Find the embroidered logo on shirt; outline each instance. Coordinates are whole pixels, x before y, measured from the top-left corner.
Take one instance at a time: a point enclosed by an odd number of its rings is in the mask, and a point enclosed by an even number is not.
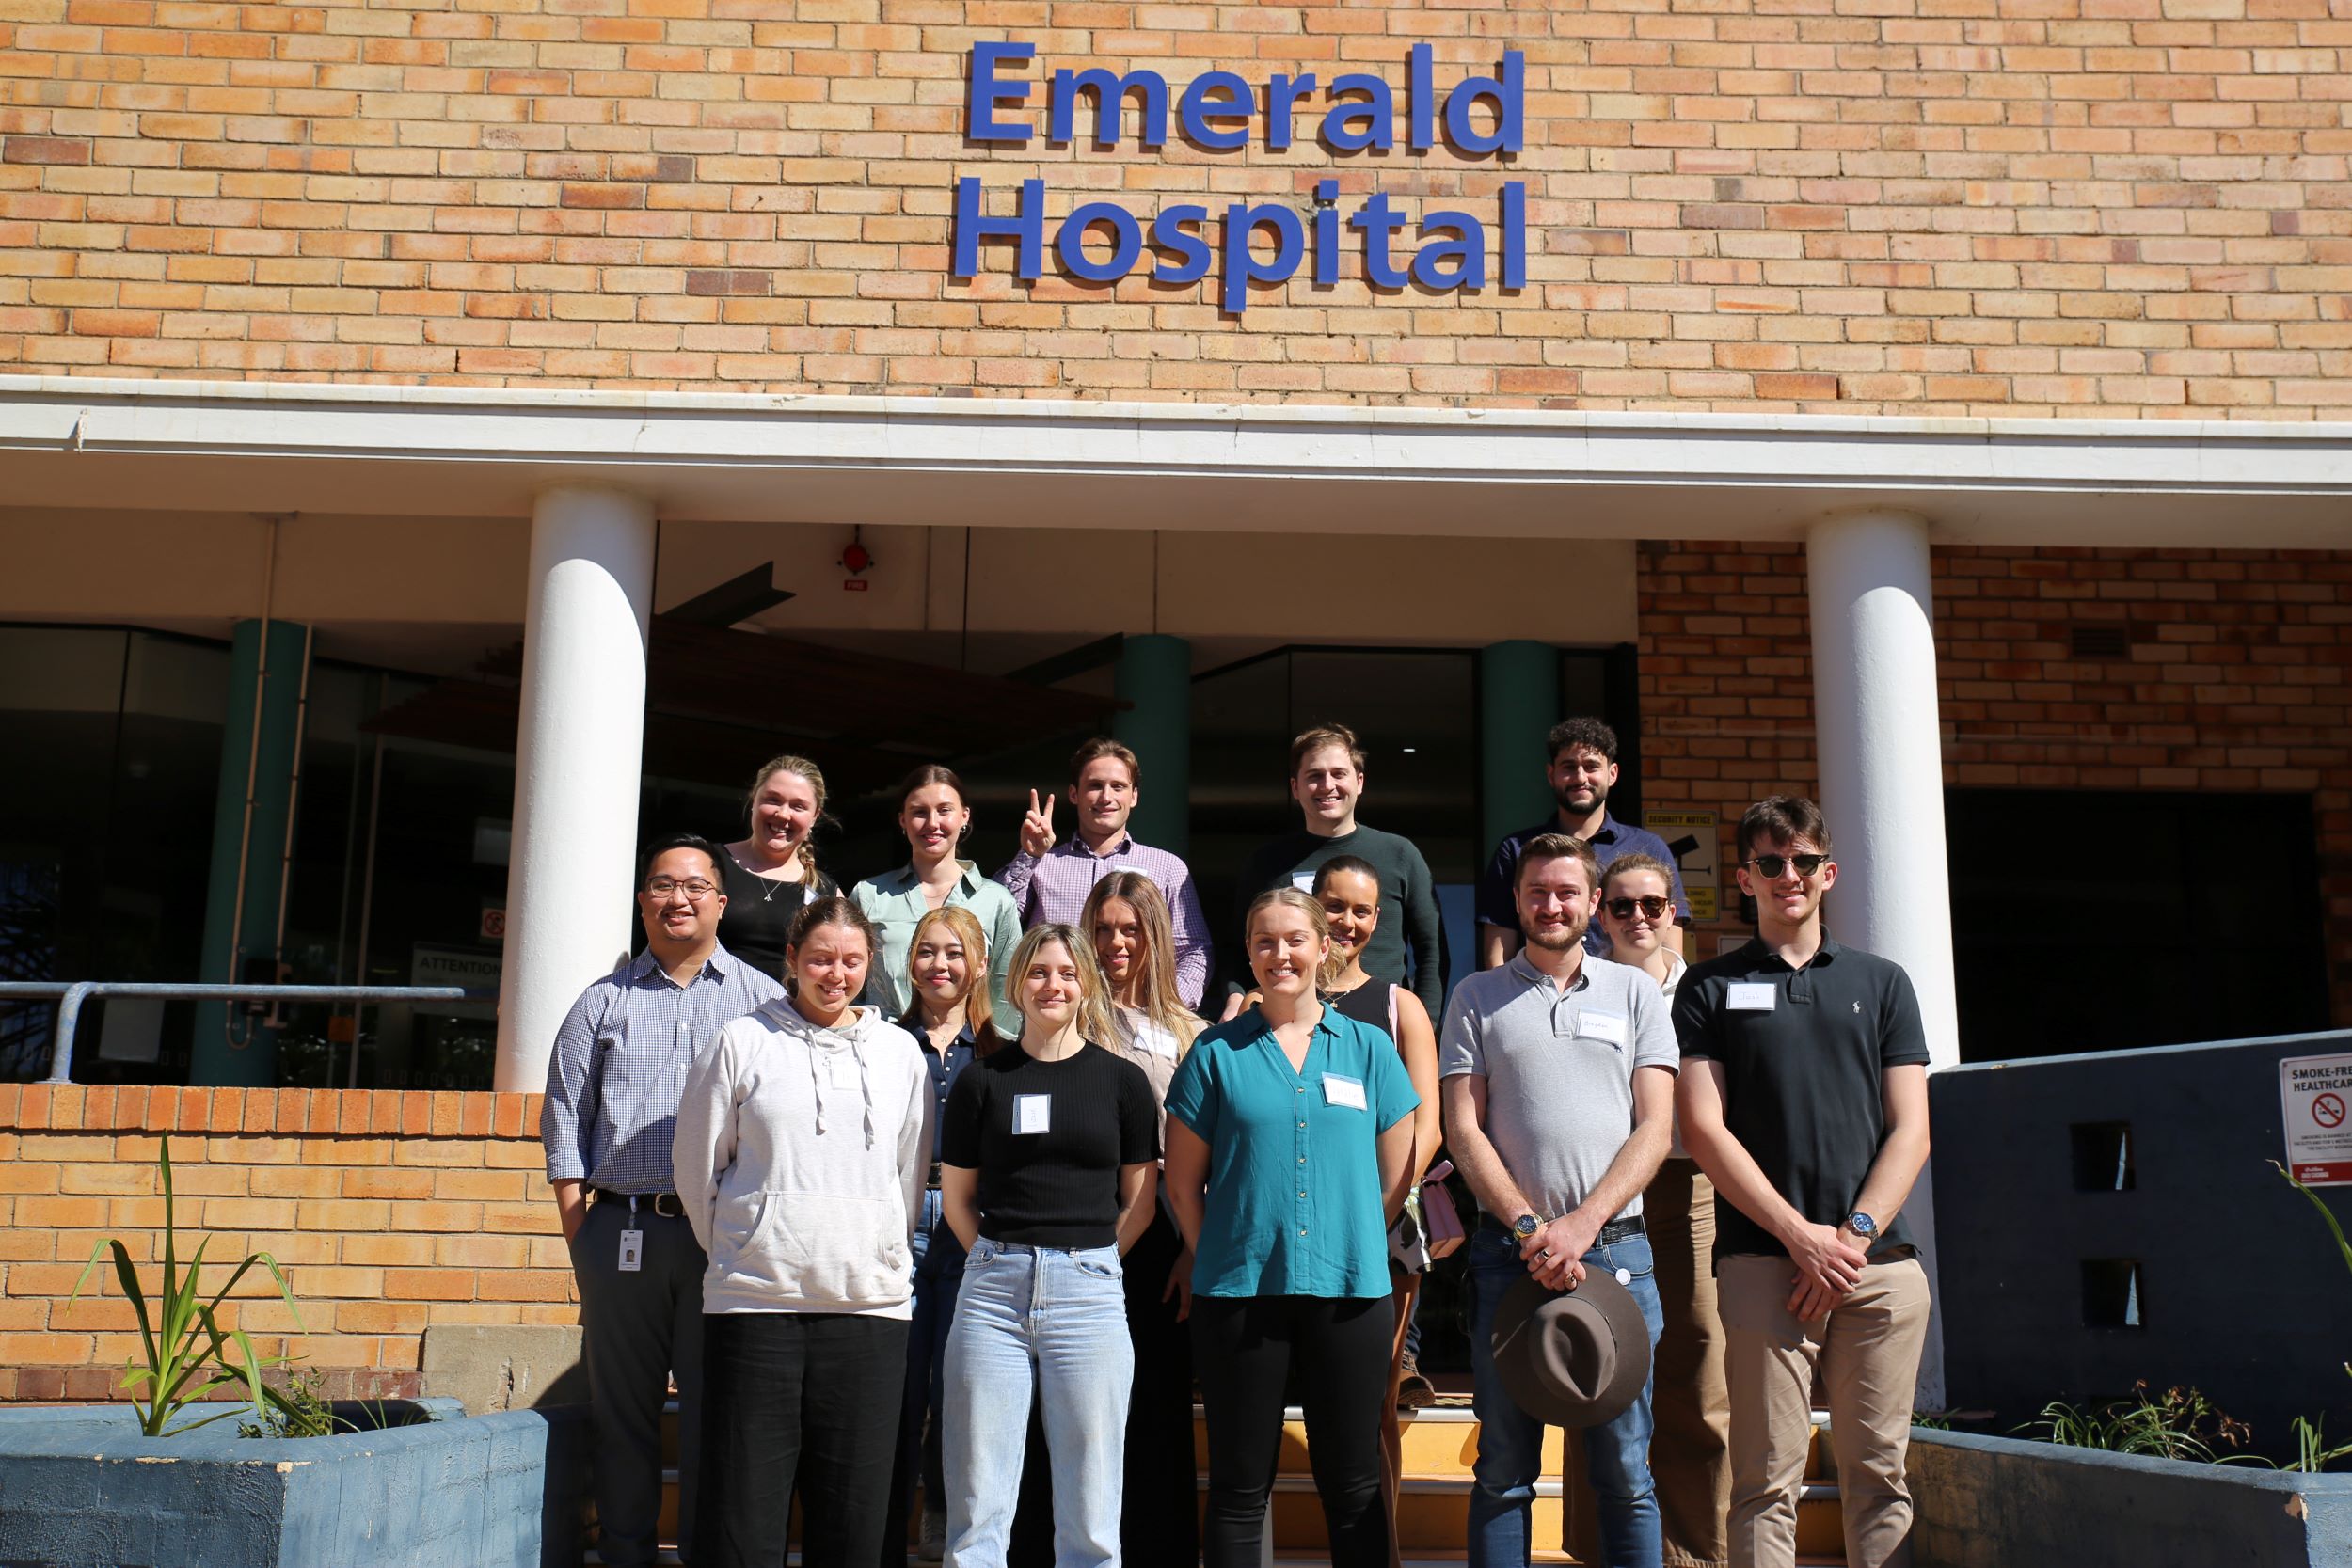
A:
[[[1862,1011],[1858,999],[1852,1003],[1852,1010],[1858,1016]]]

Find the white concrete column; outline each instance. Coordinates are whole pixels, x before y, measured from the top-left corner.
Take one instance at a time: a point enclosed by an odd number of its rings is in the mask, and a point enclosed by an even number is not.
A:
[[[1916,990],[1934,1070],[1958,1063],[1959,1051],[1929,542],[1925,520],[1906,513],[1870,512],[1833,517],[1814,527],[1807,538],[1815,708],[1823,811],[1832,832],[1840,877],[1827,905],[1827,923],[1837,939],[1901,963]],[[1930,1166],[1904,1210],[1933,1283],[1937,1275]],[[1945,1405],[1940,1310],[1931,1324],[1918,1388],[1922,1409]]]
[[[602,488],[558,488],[538,497],[532,521],[495,1088],[503,1091],[541,1091],[556,1030],[586,984],[610,971],[629,945],[646,682],[646,655],[656,538],[653,505],[643,498]]]

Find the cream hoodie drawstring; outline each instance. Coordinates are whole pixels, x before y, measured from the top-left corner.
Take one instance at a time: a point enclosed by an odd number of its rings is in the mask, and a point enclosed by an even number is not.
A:
[[[824,1098],[824,1080],[827,1075],[818,1069],[818,1061],[820,1051],[817,1036],[830,1036],[846,1043],[857,1064],[864,1107],[864,1127],[866,1145],[869,1149],[875,1147],[874,1104],[868,1067],[858,1033],[844,1034],[834,1030],[818,1030],[809,1038],[807,1054],[816,1113],[816,1131],[821,1136],[827,1130]]]

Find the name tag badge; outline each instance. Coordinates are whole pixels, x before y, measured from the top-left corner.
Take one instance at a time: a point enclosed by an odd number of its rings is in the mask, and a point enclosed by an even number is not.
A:
[[[1316,875],[1314,871],[1294,872],[1291,879],[1293,885],[1298,892],[1311,894]]]
[[[1015,1094],[1014,1101],[1013,1132],[1016,1135],[1035,1135],[1047,1133],[1050,1130],[1051,1111],[1051,1094]]]
[[[1161,1034],[1153,1042],[1153,1049],[1156,1054],[1166,1059],[1172,1060],[1178,1059],[1180,1050],[1178,1041],[1172,1035]]]
[[[1612,1013],[1587,1011],[1582,1014],[1581,1034],[1622,1048],[1627,1042],[1628,1022],[1625,1016]]]
[[[1362,1110],[1367,1109],[1366,1088],[1361,1081],[1327,1072],[1322,1078],[1327,1105]]]
[[[1777,988],[1770,982],[1735,982],[1728,985],[1726,1004],[1729,1010],[1770,1012],[1776,1008]]]
[[[641,1272],[643,1253],[643,1230],[631,1228],[624,1230],[619,1236],[618,1272]]]

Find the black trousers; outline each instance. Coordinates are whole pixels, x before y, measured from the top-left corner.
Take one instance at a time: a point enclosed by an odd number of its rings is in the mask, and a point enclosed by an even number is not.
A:
[[[594,1468],[601,1558],[617,1568],[643,1568],[659,1560],[658,1525],[662,1504],[662,1410],[674,1377],[680,1402],[681,1546],[690,1552],[697,1495],[704,1329],[701,1286],[707,1259],[684,1216],[660,1217],[646,1204],[632,1212],[627,1201],[594,1202],[570,1250],[582,1304],[583,1356],[588,1368],[596,1447]],[[625,1273],[618,1268],[621,1235],[633,1227],[643,1234],[641,1269]]]
[[[1386,1296],[1360,1300],[1310,1297],[1195,1298],[1191,1319],[1194,1354],[1201,1386],[1209,1450],[1209,1492],[1203,1541],[1205,1568],[1258,1568],[1264,1513],[1279,1465],[1285,1386],[1295,1386],[1307,1427],[1310,1457],[1328,1531],[1328,1559],[1335,1568],[1388,1568],[1389,1525],[1381,1495],[1381,1418],[1394,1323],[1393,1303]]]
[[[698,1568],[784,1568],[792,1499],[797,1482],[803,1512],[802,1562],[808,1568],[872,1568],[881,1550],[907,1354],[908,1322],[850,1314],[764,1312],[710,1315],[705,1319],[702,1464],[692,1560]]]

